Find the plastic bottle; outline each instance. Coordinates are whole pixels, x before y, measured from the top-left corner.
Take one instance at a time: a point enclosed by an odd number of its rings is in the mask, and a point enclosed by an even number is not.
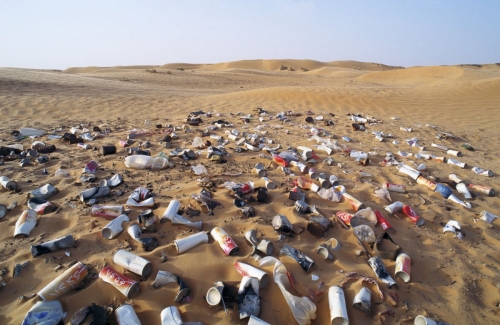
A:
[[[45,131],[32,128],[22,128],[21,127],[20,132],[23,136],[41,136],[46,133],[45,132]]]
[[[23,145],[19,144],[15,144],[11,145],[7,145],[8,148],[17,149],[22,151],[23,149]]]
[[[169,167],[168,159],[161,157],[154,157],[142,155],[132,155],[134,156],[129,156],[125,158],[125,163],[126,167],[130,168],[141,169],[145,169],[160,170],[165,169]]]

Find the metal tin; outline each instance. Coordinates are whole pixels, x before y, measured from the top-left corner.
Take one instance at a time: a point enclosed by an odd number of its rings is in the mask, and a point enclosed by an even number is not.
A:
[[[287,244],[285,244],[280,251],[280,255],[283,255],[288,256],[292,258],[301,266],[304,271],[308,272],[313,265],[314,265],[314,261],[303,253],[294,248]]]
[[[275,189],[276,187],[276,185],[272,180],[267,177],[263,177],[263,178],[265,181],[265,185],[267,189]]]
[[[352,219],[353,215],[350,214],[345,212],[340,211],[336,213],[336,217],[343,221],[346,225],[350,225],[350,220]]]
[[[308,209],[308,204],[301,200],[297,200],[294,205],[295,209],[300,213],[306,213]]]
[[[395,272],[395,277],[401,277],[406,284],[410,281],[411,273],[411,260],[410,256],[406,253],[402,252],[397,255],[396,261]]]
[[[343,193],[342,196],[346,201],[348,201],[354,211],[357,211],[364,208],[365,207],[363,203],[347,193]]]
[[[383,188],[387,189],[389,191],[394,192],[405,193],[406,191],[406,186],[404,185],[389,183],[387,182],[383,184]]]
[[[236,254],[239,252],[239,248],[235,242],[223,229],[219,227],[214,227],[210,233],[213,238],[217,241],[224,252],[227,256]]]
[[[488,195],[489,196],[493,196],[495,195],[495,191],[493,188],[485,186],[474,184],[468,184],[467,186],[475,190]]]
[[[124,295],[129,299],[131,295],[140,290],[140,284],[136,281],[125,276],[109,266],[106,266],[100,271],[99,276],[103,281],[111,284],[117,289]]]

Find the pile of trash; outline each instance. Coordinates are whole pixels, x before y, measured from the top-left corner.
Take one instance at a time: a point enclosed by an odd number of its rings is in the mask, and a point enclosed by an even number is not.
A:
[[[263,310],[274,303],[262,304],[262,294],[274,284],[281,292],[297,324],[310,324],[319,312],[316,303],[327,294],[331,324],[349,324],[349,314],[355,312],[369,315],[374,304],[382,304],[386,310],[379,313],[380,318],[394,317],[393,308],[401,302],[397,292],[398,284],[411,283],[411,248],[398,245],[397,229],[390,222],[391,218],[405,218],[418,229],[427,221],[416,206],[406,201],[407,185],[388,182],[375,183],[371,174],[364,171],[357,172],[337,160],[342,157],[353,162],[352,166],[374,166],[404,177],[428,192],[468,211],[475,209],[471,201],[476,196],[492,197],[496,191],[487,185],[472,183],[454,173],[445,178],[437,178],[427,171],[427,165],[452,164],[460,171],[468,165],[454,158],[464,156],[458,149],[432,143],[431,148],[440,150],[448,156],[436,156],[414,137],[403,141],[409,148],[418,149],[418,153],[388,152],[380,162],[374,162],[377,152],[365,152],[347,135],[333,133],[338,117],[329,113],[330,120],[307,111],[304,126],[298,113],[287,111],[274,115],[259,107],[251,114],[233,113],[234,123],[226,121],[218,113],[191,112],[181,126],[164,125],[132,130],[115,144],[94,145],[94,140],[105,139],[112,131],[107,124],[97,126],[79,125],[68,130],[56,129],[49,131],[26,128],[12,133],[14,143],[0,147],[0,164],[6,168],[18,165],[22,168],[48,163],[61,145],[76,150],[94,150],[96,158],[114,155],[113,161],[131,170],[148,170],[152,173],[166,173],[185,165],[202,187],[201,191],[187,194],[185,200],[171,198],[167,206],[160,206],[149,184],[129,188],[123,175],[100,164],[97,159],[87,162],[79,176],[82,185],[90,184],[78,194],[79,204],[89,207],[90,215],[110,221],[101,229],[100,236],[111,241],[125,234],[146,253],[165,248],[160,232],[166,222],[188,230],[172,242],[180,259],[200,245],[218,245],[222,256],[234,257],[234,271],[242,276],[237,284],[222,278],[203,295],[208,308],[222,307],[226,313],[236,305],[239,319],[248,319],[248,324],[269,324],[272,320],[260,319]],[[165,298],[171,303],[184,304],[202,297],[193,297],[189,282],[165,268],[158,271],[150,289],[140,283],[152,273],[151,254],[142,256],[121,248],[112,255],[114,266],[106,265],[99,270],[81,261],[75,261],[49,283],[36,289],[39,300],[27,314],[22,324],[56,324],[67,318],[63,306],[57,299],[71,291],[79,289],[82,296],[90,281],[103,281],[127,298],[140,299],[141,291],[156,290],[169,282],[178,285],[176,297]],[[238,243],[230,232],[202,220],[204,215],[223,217],[225,207],[220,201],[221,195],[230,195],[241,219],[256,218],[262,213],[258,206],[273,203],[278,195],[286,195],[290,206],[290,215],[276,214],[268,224],[276,234],[276,238],[261,238],[249,222],[244,236],[253,251],[244,263]],[[313,271],[317,260],[334,261],[338,252],[347,249],[337,237],[347,232],[358,247],[352,251],[353,259],[364,254],[364,263],[374,271],[370,276],[345,269],[342,284],[327,287],[324,282],[305,293],[297,289],[294,276],[282,261],[295,261],[305,273]],[[48,183],[28,192],[27,208],[18,216],[11,214],[15,206],[0,204],[0,218],[16,220],[13,238],[30,238],[31,231],[51,213],[53,219],[62,199],[53,200],[60,190]],[[120,306],[104,306],[93,304],[83,307],[71,317],[71,324],[80,324],[86,321],[103,324],[114,318],[118,323],[141,324],[133,305],[125,303]],[[353,131],[375,137],[380,142],[397,136],[376,130],[384,121],[357,113],[347,115]],[[63,250],[68,254],[78,240],[78,233],[38,243],[34,238],[30,250],[33,258]],[[271,130],[281,130],[274,123],[304,132],[311,144],[284,147],[271,138]],[[231,161],[236,154],[260,161],[248,172],[213,174],[214,167]],[[366,180],[374,187],[369,197],[376,198],[378,208],[371,208],[349,184],[353,181],[335,175],[334,171],[356,175],[355,182],[362,183]],[[202,324],[202,322],[182,322],[181,313],[175,305],[157,312],[162,324]],[[0,183],[4,192],[22,192],[15,175],[6,176],[3,169],[0,176]],[[462,241],[466,233],[458,220],[449,220],[441,230]],[[314,252],[296,249],[305,230],[318,240]],[[344,289],[352,280],[362,284],[351,302],[346,299]],[[329,217],[318,204],[330,207],[347,202],[351,211],[338,211]],[[113,196],[120,196],[129,191],[127,200],[121,205],[109,205],[101,200]],[[494,176],[492,171],[475,166],[470,171],[485,178]],[[490,225],[498,216],[489,211],[482,211],[480,219]],[[78,174],[77,170],[59,168],[55,174],[62,178]],[[430,324],[435,322],[424,315],[417,315],[414,324]],[[97,181],[96,173],[105,169],[113,176]],[[439,132],[436,139],[457,139],[450,132]],[[8,281],[1,279],[4,286],[15,284],[15,276]],[[216,177],[226,177],[223,181],[207,186]],[[305,222],[294,224],[290,221],[291,215]],[[413,132],[411,128],[401,126],[400,132]],[[131,217],[131,210],[140,212],[136,219]],[[205,129],[193,130],[189,127],[204,125]],[[463,144],[465,150],[474,151],[470,144]],[[61,141],[59,145],[44,143],[53,140]],[[285,182],[273,181],[273,177],[284,178]],[[390,261],[396,265],[390,269],[385,264]],[[162,250],[161,262],[168,259]],[[255,186],[256,180],[264,186]],[[318,276],[312,274],[313,282]]]

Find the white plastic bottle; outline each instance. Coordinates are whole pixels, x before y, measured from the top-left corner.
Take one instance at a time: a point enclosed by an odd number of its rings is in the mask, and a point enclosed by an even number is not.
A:
[[[130,168],[141,169],[145,169],[160,170],[168,168],[169,164],[168,159],[161,157],[154,157],[142,155],[133,155],[125,158],[125,163],[126,167]]]

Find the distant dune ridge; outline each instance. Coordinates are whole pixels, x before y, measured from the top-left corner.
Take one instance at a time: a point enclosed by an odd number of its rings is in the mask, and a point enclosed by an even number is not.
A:
[[[361,285],[353,281],[344,286],[350,324],[412,324],[415,316],[421,314],[451,324],[498,324],[500,294],[499,219],[490,225],[479,219],[484,210],[500,216],[499,195],[489,197],[476,191],[470,211],[448,201],[390,167],[380,165],[387,153],[402,151],[416,155],[419,149],[406,144],[405,140],[416,137],[429,153],[468,163],[465,169],[431,160],[397,159],[411,166],[426,165],[425,174],[445,181],[451,172],[467,182],[490,186],[500,193],[500,178],[476,175],[470,168],[477,166],[500,174],[500,135],[498,131],[498,118],[500,111],[500,64],[417,67],[404,68],[356,61],[270,60],[243,60],[213,64],[172,63],[168,64],[103,67],[72,67],[64,71],[0,68],[1,146],[15,144],[10,132],[27,127],[68,132],[73,125],[100,126],[113,130],[107,136],[87,143],[93,146],[116,145],[134,129],[157,131],[155,125],[183,126],[188,113],[201,110],[214,113],[211,118],[203,116],[204,124],[177,129],[179,139],[173,142],[173,148],[190,148],[196,133],[221,118],[235,125],[212,132],[227,139],[226,130],[254,133],[260,124],[266,137],[283,148],[305,146],[315,149],[308,133],[312,125],[305,122],[306,110],[333,121],[335,125],[315,124],[350,149],[371,153],[369,166],[361,166],[346,154],[334,153],[332,167],[322,163],[328,154],[318,150],[317,171],[337,176],[349,193],[373,209],[380,210],[396,230],[392,237],[413,260],[411,282],[406,284],[397,278],[399,288],[393,290],[402,298],[396,307],[381,299],[371,284],[372,311],[368,316],[354,309],[351,304]],[[141,283],[141,293],[129,300],[103,280],[93,279],[80,291],[71,291],[58,298],[67,314],[65,325],[77,310],[92,303],[108,306],[131,302],[142,324],[160,325],[160,310],[173,305],[178,306],[184,322],[202,321],[205,325],[247,324],[249,320],[239,320],[237,306],[226,315],[222,306],[210,308],[203,297],[216,280],[240,282],[241,276],[234,268],[235,260],[258,266],[249,255],[252,250],[244,238],[245,231],[256,228],[259,238],[273,241],[276,254],[283,245],[269,224],[276,214],[286,215],[294,225],[307,227],[307,218],[296,213],[285,189],[292,188],[291,179],[276,164],[252,151],[238,153],[232,140],[226,146],[230,154],[225,164],[212,163],[202,152],[197,160],[184,162],[181,158],[170,158],[176,167],[161,171],[131,170],[124,166],[125,148],[119,147],[116,155],[99,156],[97,152],[44,137],[19,141],[27,150],[36,139],[57,146],[48,163],[20,168],[19,161],[6,161],[0,168],[0,176],[7,176],[21,187],[21,193],[0,190],[0,205],[18,204],[0,220],[0,269],[6,285],[0,289],[0,324],[19,324],[38,298],[21,301],[19,296],[38,292],[49,283],[74,261],[79,260],[98,272],[107,264]],[[147,186],[155,192],[156,216],[161,216],[172,199],[178,199],[185,208],[191,203],[189,196],[200,191],[199,177],[191,172],[191,167],[202,163],[213,181],[255,182],[255,186],[264,186],[264,180],[256,177],[252,167],[261,161],[267,168],[266,174],[279,187],[270,191],[270,204],[249,203],[256,208],[256,218],[242,219],[227,190],[216,187],[213,196],[223,205],[211,215],[203,213],[188,219],[203,222],[205,232],[220,225],[241,247],[238,256],[228,258],[213,240],[178,256],[172,241],[194,233],[188,229],[168,222],[158,225],[159,233],[143,234],[159,238],[160,246],[152,252],[146,252],[124,232],[112,240],[103,239],[100,231],[110,220],[90,216],[90,207],[78,201],[79,192],[98,184],[80,183],[82,167],[92,159],[98,161],[97,182],[116,173],[123,174],[125,184],[117,188],[125,193],[98,201],[106,205],[124,205],[134,188]],[[375,277],[364,256],[356,256],[355,251],[360,248],[352,232],[336,224],[320,239],[306,231],[285,241],[313,259],[316,264],[308,274],[289,258],[281,259],[296,281],[298,294],[306,294],[323,282],[324,288],[341,283],[347,271]],[[50,201],[59,207],[56,212],[39,217],[38,224],[26,239],[13,238],[15,224],[27,204],[26,193],[49,182],[60,190]],[[272,280],[272,267],[264,267],[270,278],[269,284],[261,290],[261,318],[273,325],[296,324],[279,289]],[[391,193],[392,200],[410,204],[426,221],[419,229],[402,214],[391,216],[384,211],[386,202],[372,196],[375,188],[386,182],[406,185],[407,193]],[[153,263],[151,275],[144,279],[113,263],[113,252],[128,249]],[[181,305],[174,302],[177,286],[172,284],[154,290],[151,285],[158,270],[166,270],[182,277],[191,289],[193,300]],[[32,259],[29,246],[57,238],[71,233],[77,240],[77,246]],[[354,212],[347,202],[329,203],[307,190],[307,203],[315,205],[323,215],[331,220],[337,211]],[[367,132],[354,131],[347,113],[359,113],[376,117],[380,123],[367,126]],[[336,238],[343,248],[333,253],[334,261],[325,261],[314,251],[329,238]],[[152,156],[170,152],[159,143],[165,134],[140,135],[134,145],[150,140]],[[459,220],[466,235],[462,241],[441,232],[449,220]],[[330,324],[327,294],[317,304],[317,318],[312,324]],[[432,146],[433,142],[462,152],[464,157],[453,157]],[[292,111],[301,114],[284,123],[273,117],[283,111]],[[458,139],[437,139],[436,134],[441,131],[452,132]],[[258,120],[255,109],[261,107],[269,112],[262,123]],[[379,142],[371,132],[392,134],[392,138]],[[249,125],[241,122],[238,113],[254,115]],[[27,261],[18,278],[13,278],[14,267]],[[390,274],[394,275],[395,261],[383,260]],[[133,208],[129,218],[136,223],[140,210]],[[69,172],[69,177],[55,176],[59,167]],[[162,250],[169,257],[166,263],[160,261]],[[475,150],[471,152],[461,146],[468,142]],[[377,235],[383,233],[379,225],[373,228]],[[379,316],[390,308],[394,315]],[[401,131],[400,127],[411,127],[412,133]],[[350,143],[340,140],[344,135],[352,138]],[[360,171],[373,176],[360,178]],[[312,281],[311,274],[319,276],[319,281]],[[240,172],[242,176],[223,176]],[[302,174],[293,166],[292,173]],[[382,291],[388,288],[379,282]]]

